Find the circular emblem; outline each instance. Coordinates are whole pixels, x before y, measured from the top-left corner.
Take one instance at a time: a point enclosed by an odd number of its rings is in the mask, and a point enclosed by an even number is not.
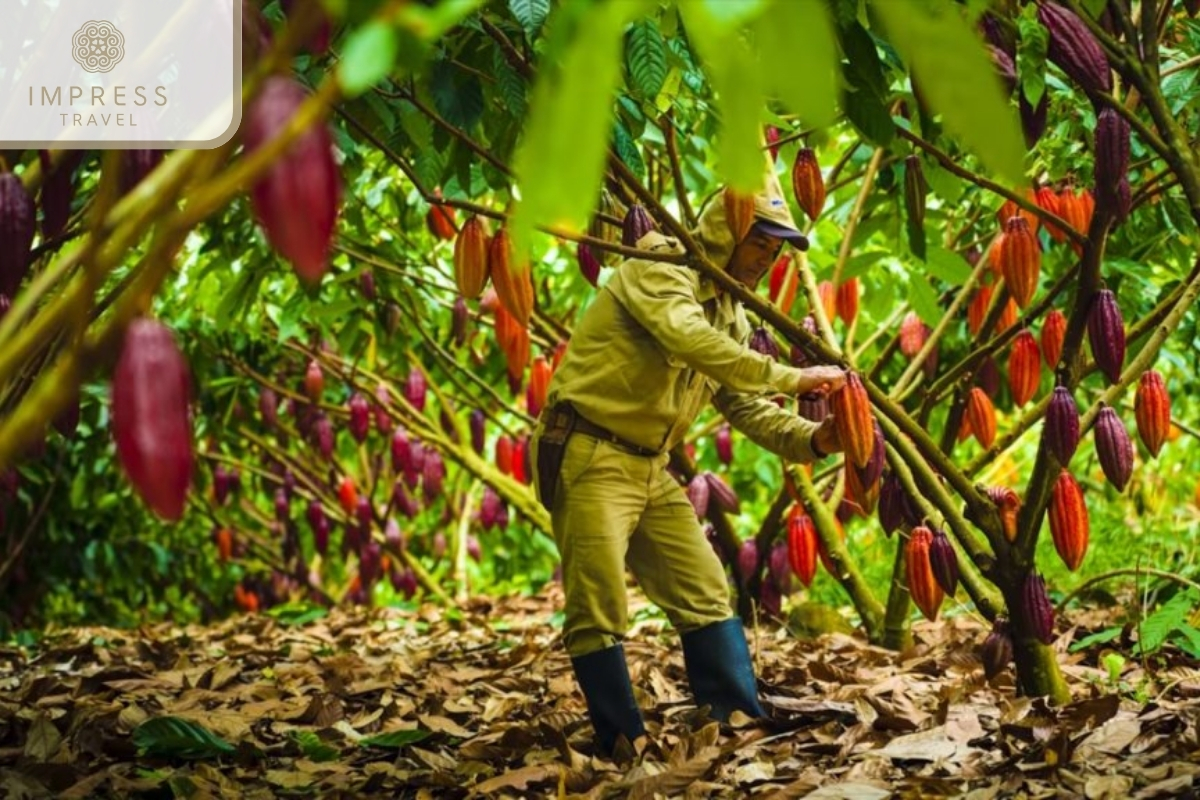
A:
[[[120,62],[124,55],[124,36],[112,23],[105,21],[88,21],[72,36],[72,54],[74,59],[86,71],[94,73],[107,73]]]

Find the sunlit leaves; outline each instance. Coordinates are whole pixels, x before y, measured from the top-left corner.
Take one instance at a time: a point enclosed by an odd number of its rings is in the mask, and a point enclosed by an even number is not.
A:
[[[793,111],[799,114],[806,127],[822,127],[833,123],[836,113],[838,84],[837,79],[839,62],[836,37],[824,3],[820,0],[789,0],[776,3],[769,12],[760,16],[753,27],[755,37],[762,60],[762,69],[768,76],[769,85]]]
[[[651,20],[642,20],[632,25],[627,40],[626,55],[631,88],[643,97],[649,99],[655,98],[663,87],[667,74],[666,45],[656,24]]]

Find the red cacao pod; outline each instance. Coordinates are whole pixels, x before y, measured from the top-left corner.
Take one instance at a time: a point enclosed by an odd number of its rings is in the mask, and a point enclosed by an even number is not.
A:
[[[1027,330],[1022,330],[1014,340],[1009,360],[1009,384],[1015,406],[1022,406],[1029,402],[1035,395],[1040,382],[1041,356],[1037,342],[1032,334]]]
[[[341,202],[341,181],[333,151],[333,143],[327,125],[316,124],[297,137],[287,151],[273,163],[251,189],[252,207],[272,247],[291,262],[301,281],[311,284],[318,282],[327,269],[329,253]],[[288,77],[274,76],[266,79],[261,90],[248,109],[242,128],[246,153],[252,153],[264,146],[284,129],[307,96],[306,89]]]
[[[445,205],[440,202],[434,202],[426,213],[425,221],[427,229],[434,238],[444,241],[449,241],[455,239],[456,233],[456,215],[453,207]],[[440,192],[435,192],[435,197],[440,198]]]
[[[917,526],[911,532],[906,546],[907,572],[908,586],[913,600],[923,615],[931,621],[936,619],[944,597],[944,592],[934,575],[930,558],[930,549],[933,537],[930,529],[924,526]]]
[[[1036,214],[1023,208],[1011,199],[1006,199],[997,212],[997,221],[1002,230],[1006,230],[1009,220],[1015,217],[1023,218],[1032,232],[1036,233],[1040,221]],[[1036,204],[1036,195],[1032,187],[1027,187],[1021,192],[1028,202]],[[993,245],[993,257],[991,266],[997,273],[1001,275],[999,266],[995,259],[995,245]]]
[[[698,519],[702,520],[707,516],[710,500],[710,484],[703,473],[697,473],[688,484],[687,492],[688,498],[692,505]]]
[[[1087,333],[1093,356],[1098,366],[1113,384],[1118,382],[1125,355],[1126,341],[1123,320],[1117,301],[1111,290],[1099,289],[1093,297],[1087,320]]]
[[[988,487],[987,494],[997,508],[1002,524],[1002,531],[1007,541],[1012,542],[1016,541],[1018,517],[1021,504],[1020,496],[1010,487]]]
[[[1170,432],[1171,422],[1170,400],[1161,374],[1154,370],[1147,370],[1140,378],[1135,400],[1135,417],[1139,435],[1147,449],[1153,457],[1157,457]]]
[[[405,386],[405,397],[418,413],[423,412],[426,404],[427,390],[427,382],[423,371],[417,366],[413,366],[408,375]]]
[[[981,285],[975,292],[969,305],[967,318],[969,334],[973,337],[978,336],[986,318],[986,314],[991,302],[993,290],[991,286]]]
[[[793,571],[805,587],[811,586],[816,572],[818,560],[818,538],[815,526],[811,518],[798,506],[793,506],[788,516],[787,525],[787,538],[789,562]]]
[[[583,243],[579,243],[577,250],[577,262],[581,273],[584,277],[594,288],[598,286],[598,280],[601,268],[601,264],[589,246]]]
[[[904,356],[911,359],[915,357],[928,339],[929,329],[915,312],[908,312],[902,320],[899,331],[899,349]]]
[[[990,448],[995,439],[996,431],[996,418],[994,405],[985,392],[979,387],[973,387],[968,395],[964,415],[970,426],[972,434],[983,448]]]
[[[798,150],[792,169],[792,185],[798,204],[811,221],[815,221],[820,214],[825,203],[826,191],[820,168],[814,152],[811,148],[805,147]]]
[[[650,232],[656,230],[656,226],[642,205],[635,203],[628,210],[623,220],[622,231],[622,244],[628,247],[635,247],[640,239]]]
[[[728,424],[722,424],[717,430],[714,438],[717,455],[720,462],[726,465],[731,465],[733,458],[732,430]]]
[[[305,393],[313,403],[319,402],[323,393],[324,387],[324,379],[323,372],[319,363],[315,359],[311,359],[308,364],[304,380],[304,385]]]
[[[842,282],[837,288],[835,302],[838,315],[846,326],[851,326],[858,312],[859,298],[859,279],[855,277]]]
[[[771,302],[776,304],[785,316],[789,315],[797,294],[799,279],[799,274],[794,260],[790,254],[786,254],[779,257],[772,268],[769,280],[769,298]]]
[[[1054,641],[1055,611],[1047,593],[1043,578],[1034,571],[1026,576],[1021,589],[1021,610],[1026,631],[1036,639],[1048,645]]]
[[[1010,297],[1005,304],[1003,309],[997,321],[995,332],[1002,333],[1016,324],[1018,316],[1018,309],[1014,300]]]
[[[154,319],[140,318],[129,324],[113,376],[112,389],[112,425],[118,458],[134,488],[149,508],[160,517],[169,521],[179,521],[184,512],[194,464],[191,421],[188,406],[191,388],[189,368],[169,329]]]
[[[1049,32],[1047,58],[1062,70],[1088,94],[1106,94],[1112,91],[1110,66],[1098,42],[1084,23],[1070,10],[1055,3],[1046,2],[1038,5],[1038,19]]]
[[[489,277],[489,238],[483,221],[477,216],[473,215],[466,220],[455,241],[453,260],[455,281],[461,295],[467,299],[476,299],[481,295]]]
[[[355,514],[358,504],[358,495],[357,488],[353,479],[349,476],[344,476],[340,482],[338,488],[338,494],[339,502],[345,514],[349,516]]]
[[[1008,219],[1004,232],[997,240],[993,253],[993,262],[1004,278],[1012,297],[1021,308],[1027,307],[1037,288],[1041,262],[1041,248],[1035,234],[1036,229],[1028,224],[1024,217],[1018,216]]]
[[[1077,449],[1080,436],[1080,424],[1078,407],[1069,389],[1059,385],[1055,389],[1046,413],[1043,433],[1047,448],[1061,466],[1066,466]]]
[[[28,270],[32,243],[35,232],[35,204],[19,177],[10,172],[0,174],[0,292],[10,298],[14,297]]]
[[[1089,521],[1086,507],[1080,486],[1068,470],[1063,469],[1054,483],[1048,513],[1050,528],[1056,551],[1068,568],[1073,571],[1079,567],[1085,556],[1089,539]]]
[[[348,400],[349,429],[353,438],[361,444],[366,438],[370,430],[370,406],[365,398],[359,392],[354,392]]]
[[[513,247],[507,229],[502,226],[492,238],[489,246],[488,267],[492,283],[495,288],[499,302],[513,317],[521,328],[528,326],[534,305],[534,298],[530,265],[527,259],[514,259]]]
[[[850,371],[847,375],[846,385],[833,394],[831,401],[840,438],[846,453],[853,463],[860,467],[865,467],[870,460],[874,446],[874,430],[870,404],[866,389],[861,379],[856,372]]]
[[[494,460],[497,467],[502,474],[511,475],[513,466],[513,442],[512,438],[506,435],[502,435],[497,438],[494,447]]]
[[[765,131],[765,138],[773,163],[777,160],[779,148],[778,142],[780,138],[780,134],[778,128],[773,125],[768,125]]]
[[[1044,321],[1041,333],[1041,349],[1047,366],[1052,370],[1056,369],[1061,358],[1067,323],[1066,317],[1058,309],[1053,309],[1048,312]]]
[[[952,598],[956,592],[959,576],[959,568],[956,553],[951,542],[944,532],[937,528],[931,529],[932,537],[929,547],[929,555],[931,570],[938,584],[944,591],[947,596]]]
[[[552,375],[551,367],[545,356],[539,355],[534,359],[531,369],[527,397],[527,409],[529,414],[536,418],[546,403],[548,389]]]
[[[1058,194],[1059,216],[1069,223],[1074,230],[1086,236],[1090,227],[1091,217],[1094,206],[1091,193],[1085,190],[1081,193],[1067,186]],[[1077,254],[1081,253],[1081,248],[1077,245],[1073,245]]]
[[[845,465],[845,492],[844,501],[848,503],[853,512],[865,517],[874,512],[878,501],[880,487],[878,481],[872,484],[865,485],[862,479],[862,474],[867,470],[858,468],[848,461]]]
[[[1094,430],[1096,452],[1105,476],[1118,492],[1123,491],[1131,476],[1133,463],[1133,446],[1125,426],[1113,408],[1102,403]]]

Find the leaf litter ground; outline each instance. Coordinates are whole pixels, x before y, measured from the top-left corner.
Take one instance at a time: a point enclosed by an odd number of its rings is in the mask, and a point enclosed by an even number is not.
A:
[[[655,619],[638,624],[625,646],[652,740],[645,753],[623,766],[594,756],[583,704],[551,619],[562,600],[556,585],[537,597],[475,600],[460,614],[430,605],[415,612],[351,610],[290,626],[264,615],[238,617],[210,627],[70,630],[47,636],[37,651],[0,650],[0,796],[12,798],[163,797],[730,797],[796,798],[1037,797],[1137,798],[1198,796],[1200,781],[1200,668],[1168,652],[1149,676],[1133,661],[1123,666],[1122,687],[1150,687],[1147,702],[1136,702],[1097,665],[1098,651],[1065,652],[1070,641],[1108,623],[1101,611],[1077,612],[1058,643],[1074,701],[1061,709],[1015,695],[1011,673],[986,683],[975,650],[986,630],[968,616],[915,625],[915,646],[896,654],[839,633],[805,641],[766,627],[750,633],[771,723],[759,724],[737,716],[728,727],[707,723],[691,703],[676,636]]]

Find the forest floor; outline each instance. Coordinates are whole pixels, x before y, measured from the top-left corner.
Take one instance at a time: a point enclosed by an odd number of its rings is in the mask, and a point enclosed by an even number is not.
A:
[[[690,700],[677,638],[655,618],[638,623],[625,648],[653,742],[635,762],[619,765],[593,755],[590,726],[552,618],[561,601],[556,584],[537,597],[474,601],[461,613],[427,605],[415,614],[388,610],[334,611],[316,620],[242,616],[206,628],[72,629],[47,636],[37,651],[0,650],[0,796],[10,798],[165,797],[632,797],[826,798],[993,797],[1179,798],[1200,793],[1200,666],[1175,656],[1154,664],[1127,663],[1114,689],[1094,650],[1067,653],[1070,641],[1104,624],[1100,610],[1073,613],[1057,644],[1074,699],[1062,708],[1015,695],[1011,672],[986,683],[976,652],[986,630],[968,616],[915,625],[915,646],[903,653],[884,651],[855,636],[831,634],[814,641],[763,628],[749,632],[772,722],[761,726],[737,715],[729,727],[703,723]]]

